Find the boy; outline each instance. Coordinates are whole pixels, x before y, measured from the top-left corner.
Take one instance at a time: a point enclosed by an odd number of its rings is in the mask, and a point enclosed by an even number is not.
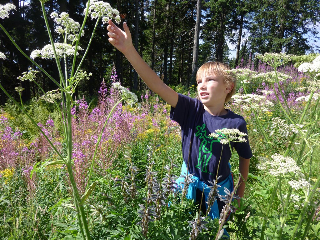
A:
[[[233,129],[237,129],[247,134],[246,124],[245,120],[240,116],[224,108],[225,102],[227,102],[235,91],[235,80],[230,75],[226,73],[227,68],[224,64],[211,62],[205,64],[199,68],[196,78],[197,81],[198,99],[193,99],[189,97],[179,94],[165,84],[140,56],[133,46],[130,32],[126,23],[123,24],[124,30],[119,29],[110,19],[107,29],[110,43],[125,55],[125,56],[149,88],[158,95],[172,107],[170,115],[171,119],[179,123],[181,129],[183,156],[182,175],[188,173],[193,175],[194,182],[189,185],[187,196],[190,199],[199,200],[196,198],[204,193],[204,202],[206,202],[210,188],[212,182],[218,179],[218,185],[220,185],[219,194],[224,195],[224,186],[233,192],[233,181],[230,170],[229,161],[231,154],[231,149],[226,145],[224,146],[216,139],[208,137],[208,135],[218,129],[228,128]],[[248,175],[250,159],[252,155],[248,141],[244,143],[231,143],[231,147],[236,149],[239,155],[239,170],[242,176],[242,180],[237,190],[237,195],[242,198],[244,194],[245,184]],[[210,218],[219,218],[224,202],[216,201],[212,207],[209,214]],[[176,181],[182,188],[184,179],[180,178]]]

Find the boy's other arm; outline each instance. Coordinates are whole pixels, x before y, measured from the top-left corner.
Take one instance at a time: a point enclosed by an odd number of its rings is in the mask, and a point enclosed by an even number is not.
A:
[[[178,93],[165,84],[159,77],[148,65],[141,57],[136,50],[133,45],[130,31],[126,23],[123,24],[124,32],[119,28],[109,19],[107,30],[108,30],[109,42],[116,48],[123,53],[128,60],[142,79],[150,89],[152,91],[156,93],[166,102],[173,107],[176,107],[178,100]]]
[[[246,159],[242,157],[239,157],[239,171],[241,175],[240,183],[237,190],[237,194],[241,199],[244,195],[245,187],[245,183],[246,183],[249,171],[249,169],[250,159]],[[239,205],[240,208],[240,201],[238,201]]]

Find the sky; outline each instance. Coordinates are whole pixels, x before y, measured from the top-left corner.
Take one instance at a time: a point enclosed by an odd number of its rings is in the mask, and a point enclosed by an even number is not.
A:
[[[320,22],[315,25],[315,26],[318,33],[316,36],[312,36],[311,34],[306,34],[306,36],[308,39],[308,43],[309,43],[311,47],[311,51],[309,52],[307,52],[307,54],[311,52],[318,53],[320,53]],[[234,45],[228,42],[227,44],[228,44],[230,51],[229,58],[235,58],[236,56],[236,45]],[[245,32],[245,37],[243,37],[242,42],[244,42],[248,37],[248,36]]]

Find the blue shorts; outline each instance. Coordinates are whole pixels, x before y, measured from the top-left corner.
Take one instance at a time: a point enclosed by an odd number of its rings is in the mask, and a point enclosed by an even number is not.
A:
[[[211,189],[208,186],[208,185],[201,181],[198,177],[194,176],[192,178],[194,181],[189,185],[186,197],[188,198],[186,199],[192,199],[196,202],[196,195],[197,189],[198,189],[204,193],[205,202],[207,202],[207,200],[209,193]],[[231,192],[232,192],[234,188],[234,184],[232,175],[230,170],[230,175],[224,180],[222,181],[217,184],[221,186],[218,189],[218,193],[221,195],[227,195],[224,191],[225,187],[226,188]],[[220,218],[219,208],[218,205],[217,200],[216,200],[210,210],[209,215],[212,219],[216,218]],[[182,190],[184,186],[185,177],[179,177],[176,181],[178,190]],[[183,162],[181,170],[181,176],[186,175],[188,173],[186,164],[183,160]],[[207,204],[205,204],[207,209]],[[229,166],[230,168],[230,163]]]

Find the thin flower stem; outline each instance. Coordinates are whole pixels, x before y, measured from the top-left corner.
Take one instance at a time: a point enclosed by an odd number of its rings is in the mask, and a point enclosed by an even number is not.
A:
[[[78,34],[78,36],[75,47],[75,52],[73,60],[72,68],[70,76],[71,79],[74,75],[75,67],[76,63],[76,59],[78,48],[78,47],[80,40],[82,32],[85,26],[86,21],[88,16],[90,3],[90,0],[88,0],[87,5],[85,16],[83,21],[82,25]]]
[[[91,37],[88,44],[85,52],[80,62],[74,75],[75,76],[76,76],[80,69],[84,60],[84,58],[85,58],[87,54],[92,41],[96,30],[97,26],[99,22],[100,18],[98,18],[94,27],[93,31],[91,35]]]
[[[58,68],[60,79],[60,83],[64,84],[64,79],[60,63],[59,58],[59,56],[57,55],[53,39],[50,28],[47,17],[45,9],[44,2],[40,1],[41,2],[41,6],[43,15],[46,25],[47,30],[53,50],[56,62],[56,64]],[[65,85],[64,87],[66,87]]]

